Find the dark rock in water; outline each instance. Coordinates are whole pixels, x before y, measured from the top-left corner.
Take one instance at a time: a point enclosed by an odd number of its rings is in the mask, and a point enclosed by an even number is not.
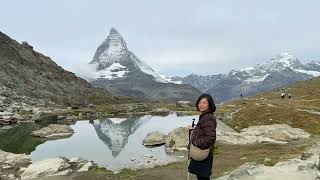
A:
[[[35,116],[31,119],[38,123],[48,124],[57,123],[58,119],[58,115],[57,114],[49,113],[42,113],[38,114],[34,115]]]

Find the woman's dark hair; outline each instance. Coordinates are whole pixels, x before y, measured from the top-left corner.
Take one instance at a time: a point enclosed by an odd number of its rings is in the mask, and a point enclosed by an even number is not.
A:
[[[216,111],[216,107],[213,99],[211,95],[209,94],[204,94],[200,95],[195,105],[196,105],[197,111],[200,111],[198,105],[201,100],[201,99],[206,98],[209,104],[208,111],[209,109],[210,113],[214,113]]]

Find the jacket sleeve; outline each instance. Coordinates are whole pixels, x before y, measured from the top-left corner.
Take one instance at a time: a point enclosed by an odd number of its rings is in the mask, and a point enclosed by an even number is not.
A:
[[[210,146],[215,144],[216,138],[216,125],[217,127],[216,119],[211,117],[209,118],[204,119],[204,121],[197,125],[200,127],[197,127],[200,132],[201,130],[201,132],[198,137],[193,140],[192,143],[197,147],[201,149],[208,149]]]

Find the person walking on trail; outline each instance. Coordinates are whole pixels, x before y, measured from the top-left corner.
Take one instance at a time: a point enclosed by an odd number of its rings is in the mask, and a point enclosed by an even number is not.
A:
[[[240,96],[242,100],[243,97],[243,94],[241,92]]]
[[[202,150],[209,150],[207,156],[204,160],[198,161],[191,157],[190,158],[190,162],[188,166],[188,172],[192,173],[192,174],[196,175],[198,180],[209,180],[212,174],[213,158],[213,151],[216,139],[216,131],[217,123],[216,119],[214,115],[216,108],[214,101],[211,95],[207,94],[203,94],[197,99],[196,105],[197,111],[201,111],[200,112],[199,120],[195,127],[187,126],[192,131],[191,140],[192,145],[188,147],[189,151],[191,146],[194,146]]]
[[[282,92],[281,97],[283,100],[285,98],[285,94],[286,93]]]
[[[288,93],[288,99],[290,100],[292,96],[292,94],[290,93]]]

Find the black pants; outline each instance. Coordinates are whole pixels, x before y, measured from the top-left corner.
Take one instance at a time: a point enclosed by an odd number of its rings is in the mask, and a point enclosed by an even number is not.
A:
[[[205,177],[197,176],[197,179],[200,180],[210,180],[210,178],[209,177]]]

